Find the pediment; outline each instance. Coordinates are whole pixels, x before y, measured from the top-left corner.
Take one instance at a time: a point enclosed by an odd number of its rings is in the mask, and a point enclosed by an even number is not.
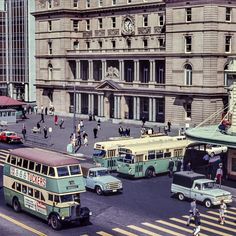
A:
[[[116,90],[120,90],[121,88],[121,86],[117,83],[111,80],[106,80],[102,82],[102,83],[95,87],[95,90],[106,90],[111,91],[112,89],[112,91]]]

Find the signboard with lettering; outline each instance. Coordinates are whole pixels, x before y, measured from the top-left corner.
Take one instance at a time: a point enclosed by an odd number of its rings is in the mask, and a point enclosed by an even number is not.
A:
[[[43,214],[43,215],[47,215],[46,206],[45,204],[36,200],[30,198],[26,196],[24,196],[24,203],[25,207],[37,212]]]
[[[26,171],[24,170],[19,169],[11,166],[10,169],[10,173],[11,175],[24,180],[44,188],[46,188],[46,178],[40,176]]]

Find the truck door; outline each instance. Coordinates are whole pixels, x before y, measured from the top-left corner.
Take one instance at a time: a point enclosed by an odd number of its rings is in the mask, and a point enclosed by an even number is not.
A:
[[[191,190],[191,198],[194,199],[195,199],[199,201],[203,201],[203,195],[202,188],[201,184],[197,183],[195,183],[194,182],[193,187]]]
[[[88,171],[88,174],[86,180],[86,187],[93,189],[94,189],[94,178],[96,173],[94,172],[96,171]]]

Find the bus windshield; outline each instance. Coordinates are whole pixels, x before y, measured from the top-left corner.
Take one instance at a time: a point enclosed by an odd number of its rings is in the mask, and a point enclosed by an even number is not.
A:
[[[130,154],[121,154],[120,156],[122,157],[117,160],[120,161],[121,161],[121,162],[133,164],[134,162],[134,156]]]
[[[104,169],[105,170],[98,170],[97,172],[97,176],[105,176],[109,174],[108,170]]]
[[[61,203],[69,202],[74,201],[79,203],[80,201],[79,194],[67,194],[65,195],[61,195],[60,198]]]
[[[94,149],[94,151],[93,156],[96,157],[102,158],[105,157],[106,152],[107,151],[103,150]]]

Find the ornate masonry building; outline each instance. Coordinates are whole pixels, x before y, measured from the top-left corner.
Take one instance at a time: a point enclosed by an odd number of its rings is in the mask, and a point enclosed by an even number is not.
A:
[[[170,120],[175,124],[197,124],[208,117],[214,112],[227,104],[227,93],[224,88],[226,82],[229,59],[235,55],[236,49],[235,37],[236,27],[236,1],[177,0],[47,0],[36,0],[36,10],[34,15],[36,22],[36,93],[38,106],[54,106],[56,113],[66,115],[72,113],[75,107],[76,114],[82,117],[91,113],[103,119],[113,119],[134,122],[144,117],[147,121],[164,123]]]

